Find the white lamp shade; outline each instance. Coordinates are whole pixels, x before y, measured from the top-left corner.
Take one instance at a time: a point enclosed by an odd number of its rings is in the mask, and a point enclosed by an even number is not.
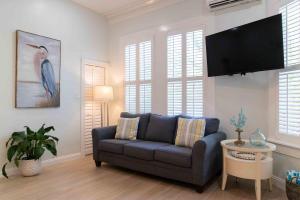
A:
[[[112,101],[113,99],[113,88],[110,86],[95,86],[94,89],[94,100],[105,101]]]

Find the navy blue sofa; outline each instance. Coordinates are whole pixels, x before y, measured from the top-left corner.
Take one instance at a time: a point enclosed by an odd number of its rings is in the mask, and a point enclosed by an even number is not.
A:
[[[219,120],[214,118],[206,118],[206,123],[205,136],[194,144],[193,148],[174,146],[177,128],[177,121],[178,117],[191,118],[187,116],[164,116],[153,114],[137,114],[121,113],[121,117],[128,118],[140,117],[140,119],[136,141],[115,139],[116,126],[92,129],[93,147],[93,157],[97,167],[100,167],[102,161],[114,165],[158,176],[193,184],[198,192],[202,192],[205,185],[222,171],[222,152],[220,142],[226,138],[226,133],[218,132],[219,126]]]

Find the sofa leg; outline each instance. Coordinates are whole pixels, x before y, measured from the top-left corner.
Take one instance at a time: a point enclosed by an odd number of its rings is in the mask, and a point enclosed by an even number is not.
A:
[[[96,167],[101,167],[101,161],[96,161],[95,159],[95,163]]]
[[[204,186],[200,186],[196,185],[195,188],[196,186],[196,192],[201,193],[204,191]]]

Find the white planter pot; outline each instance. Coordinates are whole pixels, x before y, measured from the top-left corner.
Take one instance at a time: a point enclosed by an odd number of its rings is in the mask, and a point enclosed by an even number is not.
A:
[[[41,161],[39,160],[21,160],[20,162],[19,169],[22,175],[26,177],[38,175],[41,171],[42,167],[41,165]]]

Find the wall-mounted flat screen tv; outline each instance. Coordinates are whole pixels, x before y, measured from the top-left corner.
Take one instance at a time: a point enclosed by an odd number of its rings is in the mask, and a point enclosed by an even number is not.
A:
[[[284,68],[284,50],[283,41],[282,18],[281,14],[273,16],[244,25],[211,35],[206,36],[206,46],[208,74],[209,77],[214,76],[241,74],[252,72],[263,71]]]

